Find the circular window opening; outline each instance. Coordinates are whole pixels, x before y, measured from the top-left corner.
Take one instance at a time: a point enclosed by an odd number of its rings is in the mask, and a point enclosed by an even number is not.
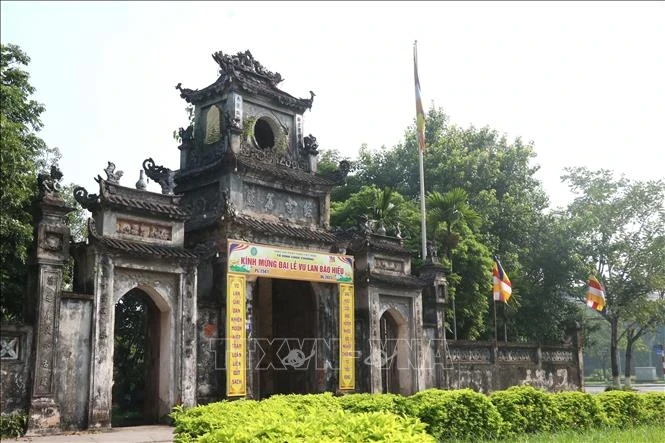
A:
[[[257,144],[259,148],[264,149],[272,149],[275,144],[275,138],[273,130],[269,121],[265,118],[261,118],[256,121],[254,128],[254,137]]]

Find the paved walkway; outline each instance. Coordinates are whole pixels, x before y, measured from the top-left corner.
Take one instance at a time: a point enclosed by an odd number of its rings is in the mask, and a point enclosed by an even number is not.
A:
[[[147,426],[123,427],[114,428],[109,431],[101,432],[87,431],[51,436],[29,437],[22,437],[15,440],[11,439],[6,441],[12,441],[42,443],[80,443],[87,442],[110,443],[140,443],[173,442],[173,432],[174,428],[166,425],[145,425]]]

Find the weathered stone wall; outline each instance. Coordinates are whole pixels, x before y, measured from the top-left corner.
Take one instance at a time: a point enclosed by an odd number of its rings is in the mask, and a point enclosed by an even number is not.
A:
[[[56,394],[57,401],[60,406],[61,420],[61,429],[66,430],[72,430],[84,428],[87,424],[87,406],[89,391],[89,385],[91,345],[92,309],[92,296],[67,293],[62,293],[60,311],[60,319],[55,372]]]
[[[0,329],[0,387],[1,391],[0,402],[1,407],[0,412],[5,413],[10,413],[14,411],[27,411],[29,404],[30,363],[32,356],[33,328],[28,325],[11,325],[1,324]]]
[[[457,389],[470,388],[476,391],[488,393],[514,386],[527,384],[553,392],[575,390],[583,387],[583,377],[581,368],[577,360],[577,348],[572,345],[562,346],[540,346],[536,344],[525,344],[500,343],[495,347],[493,342],[476,342],[448,341],[449,355],[444,361],[444,371],[447,377],[447,386],[440,386],[444,388]],[[430,353],[434,347],[429,345]]]

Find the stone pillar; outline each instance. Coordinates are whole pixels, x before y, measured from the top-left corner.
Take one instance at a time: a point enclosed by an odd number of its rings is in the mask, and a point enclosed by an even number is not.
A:
[[[115,307],[113,293],[114,263],[108,255],[97,253],[95,260],[95,268],[96,272],[94,287],[93,324],[91,342],[92,351],[91,353],[90,390],[88,427],[92,429],[107,429],[111,427],[111,407],[113,372],[113,348],[114,344],[113,329],[114,311]]]
[[[437,263],[428,263],[421,269],[420,276],[425,283],[422,299],[423,310],[423,323],[428,324],[435,323],[435,337],[437,341],[434,363],[436,370],[436,382],[438,388],[446,388],[450,387],[448,369],[452,362],[448,360],[448,350],[446,333],[445,328],[445,303],[447,299],[447,283],[443,266]]]
[[[182,323],[182,344],[183,356],[181,370],[181,385],[180,400],[183,406],[188,407],[192,407],[196,405],[197,379],[197,306],[196,300],[197,288],[197,269],[195,265],[187,266],[187,273],[181,276],[181,294],[183,318]]]
[[[32,381],[27,435],[37,435],[58,432],[60,428],[60,409],[55,400],[54,370],[57,340],[59,332],[59,312],[63,267],[69,256],[69,243],[70,231],[66,224],[66,215],[74,209],[65,205],[51,182],[50,192],[43,191],[35,208],[35,221],[34,252],[29,286],[30,290],[27,306],[34,310],[26,316],[34,321],[34,330],[32,370]],[[40,175],[40,187],[42,187],[42,179]]]

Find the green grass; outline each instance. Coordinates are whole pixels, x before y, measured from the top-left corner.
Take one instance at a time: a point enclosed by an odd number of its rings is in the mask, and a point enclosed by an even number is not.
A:
[[[527,435],[507,440],[488,440],[482,442],[484,443],[501,441],[519,443],[620,443],[624,442],[629,443],[650,443],[661,442],[665,440],[665,424],[662,426],[640,426],[628,429],[609,429],[588,431],[584,433],[566,432],[555,434],[545,434]]]

